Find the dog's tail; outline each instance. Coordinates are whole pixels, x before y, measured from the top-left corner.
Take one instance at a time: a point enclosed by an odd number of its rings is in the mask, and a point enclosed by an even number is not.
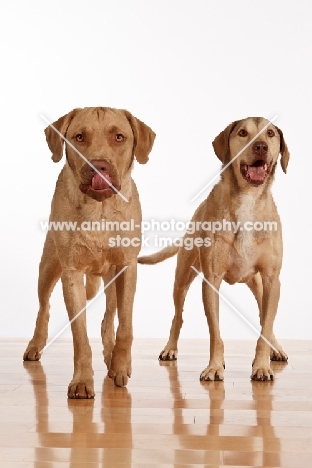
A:
[[[177,254],[179,250],[179,247],[175,246],[169,246],[158,252],[154,254],[147,256],[138,257],[138,263],[143,264],[147,264],[152,265],[163,261]]]
[[[101,278],[102,277],[89,274],[87,274],[86,277],[86,296],[87,300],[94,298],[98,291],[101,283]]]

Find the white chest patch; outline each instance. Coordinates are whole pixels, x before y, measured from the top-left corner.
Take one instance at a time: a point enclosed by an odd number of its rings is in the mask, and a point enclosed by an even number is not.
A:
[[[235,213],[237,217],[237,222],[239,222],[239,232],[237,237],[236,246],[237,250],[239,254],[246,258],[251,255],[252,251],[253,243],[253,231],[251,227],[255,220],[255,200],[254,196],[250,194],[241,195],[240,200],[240,204]]]

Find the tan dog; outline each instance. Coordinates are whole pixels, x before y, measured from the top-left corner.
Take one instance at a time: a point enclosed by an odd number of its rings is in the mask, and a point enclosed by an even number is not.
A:
[[[137,189],[131,177],[134,157],[142,164],[146,163],[156,135],[149,127],[125,110],[98,107],[94,108],[75,109],[55,122],[44,131],[54,162],[61,161],[64,141],[61,135],[66,137],[66,163],[59,176],[52,202],[50,222],[76,222],[78,227],[75,231],[50,230],[47,235],[40,265],[38,291],[40,307],[33,337],[24,353],[24,360],[38,360],[48,338],[49,298],[56,283],[61,277],[64,298],[72,329],[74,349],[74,374],[68,388],[68,398],[94,398],[94,393],[91,351],[87,335],[85,311],[74,321],[75,316],[86,307],[86,299],[91,299],[97,293],[101,276],[106,284],[126,266],[125,270],[106,290],[106,310],[102,326],[102,339],[104,347],[104,358],[109,374],[117,386],[125,386],[131,373],[132,312],[136,284],[137,256],[140,249],[141,229],[141,209]],[[116,222],[111,230],[88,230],[92,222],[102,223],[103,220]],[[119,322],[115,343],[114,318],[117,307]],[[87,274],[86,287],[83,280]]]
[[[281,131],[275,126],[262,118],[248,118],[231,124],[214,139],[213,146],[216,154],[224,166],[230,163],[221,176],[221,180],[212,190],[208,197],[197,209],[192,219],[195,229],[193,233],[187,232],[183,238],[184,247],[169,247],[153,255],[139,258],[139,263],[153,264],[162,261],[178,252],[178,256],[173,296],[175,308],[175,313],[168,343],[160,355],[160,360],[169,360],[176,359],[178,338],[182,324],[182,313],[185,298],[190,285],[197,274],[193,267],[204,274],[203,287],[203,302],[210,333],[210,362],[199,377],[203,380],[224,380],[224,348],[219,329],[219,297],[217,293],[222,280],[232,284],[239,282],[246,283],[255,296],[259,307],[262,338],[258,339],[252,370],[252,379],[259,380],[273,379],[273,372],[269,365],[269,360],[288,360],[286,355],[276,340],[273,333],[273,324],[277,310],[280,292],[279,274],[282,262],[282,239],[280,219],[270,191],[279,154],[281,153],[281,165],[285,174],[289,158],[289,153]],[[272,223],[273,230],[258,230],[266,222]],[[209,221],[219,226],[216,232],[209,232]],[[235,229],[229,229],[229,225],[224,222],[234,223]],[[260,135],[255,137],[267,124],[269,124]],[[188,248],[191,240],[194,248]],[[220,222],[225,229],[219,230]],[[249,230],[252,225],[255,229]]]

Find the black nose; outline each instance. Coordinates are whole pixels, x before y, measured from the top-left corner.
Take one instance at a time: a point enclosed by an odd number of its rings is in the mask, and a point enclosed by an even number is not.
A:
[[[268,150],[268,146],[266,142],[262,141],[258,141],[254,143],[252,147],[254,153],[260,156],[265,155],[267,154]]]

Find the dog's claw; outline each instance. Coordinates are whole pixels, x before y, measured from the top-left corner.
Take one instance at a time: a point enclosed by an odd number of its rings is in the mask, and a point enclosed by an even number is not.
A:
[[[178,353],[177,349],[167,349],[165,348],[160,354],[158,358],[159,360],[164,361],[172,361],[177,360],[177,353]]]
[[[68,391],[67,395],[69,399],[93,399],[95,395],[93,388],[93,382],[91,381],[87,383],[83,382],[74,382],[74,381],[69,384]]]
[[[177,357],[173,356],[171,356],[168,354],[164,356],[161,353],[158,358],[159,360],[164,361],[172,361],[177,360]]]
[[[223,368],[223,364],[219,366],[209,366],[205,369],[204,369],[200,375],[200,381],[223,381],[224,379]]]
[[[273,353],[270,358],[271,361],[280,362],[287,362],[288,360],[288,356],[284,353],[279,353],[281,352],[277,353],[279,354]]]
[[[251,379],[257,381],[270,381],[274,380],[274,375],[273,371],[269,368],[265,366],[259,366],[261,365],[254,367],[253,371],[252,372]]]

